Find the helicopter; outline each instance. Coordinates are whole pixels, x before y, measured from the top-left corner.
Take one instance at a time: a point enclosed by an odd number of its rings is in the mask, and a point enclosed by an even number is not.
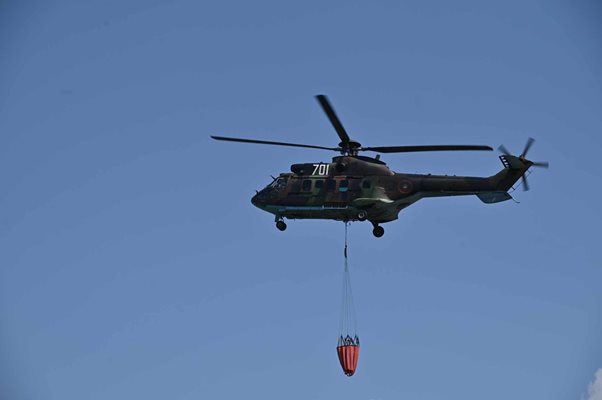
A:
[[[396,153],[438,151],[492,151],[491,146],[477,145],[434,145],[365,147],[349,136],[325,95],[317,95],[316,98],[341,140],[337,147],[333,147],[218,136],[210,136],[214,140],[247,143],[308,148],[335,151],[341,153],[329,162],[303,163],[291,164],[291,172],[282,173],[250,199],[253,205],[274,215],[277,229],[284,231],[288,227],[283,219],[323,219],[347,222],[356,221],[368,221],[372,223],[374,237],[381,237],[385,234],[382,224],[396,220],[401,211],[422,198],[468,195],[475,195],[483,202],[488,204],[502,202],[513,198],[508,192],[520,178],[524,190],[530,189],[525,175],[531,166],[549,168],[549,162],[534,162],[525,158],[535,140],[530,137],[520,155],[513,155],[502,145],[497,148],[503,154],[499,156],[504,168],[496,174],[488,177],[475,177],[397,173],[391,170],[380,158],[380,153],[373,157],[363,156],[359,152]]]

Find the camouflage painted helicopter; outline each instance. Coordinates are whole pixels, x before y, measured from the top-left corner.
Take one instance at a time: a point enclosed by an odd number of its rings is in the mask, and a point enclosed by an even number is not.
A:
[[[441,145],[364,147],[358,142],[350,138],[326,97],[318,94],[317,99],[341,140],[338,147],[332,147],[217,136],[211,136],[214,140],[331,150],[341,153],[329,162],[291,164],[291,172],[281,174],[250,200],[255,206],[275,215],[276,227],[283,232],[287,226],[283,219],[326,219],[342,221],[371,221],[374,236],[381,237],[385,230],[380,224],[396,220],[400,211],[422,198],[464,195],[476,195],[483,203],[498,203],[512,198],[508,191],[521,177],[524,191],[529,189],[525,174],[531,166],[548,167],[548,162],[534,162],[525,158],[535,139],[529,138],[520,156],[513,156],[503,145],[498,148],[503,154],[499,157],[504,167],[501,171],[491,177],[473,177],[409,174],[392,172],[380,158],[380,153],[373,158],[359,155],[362,151],[386,153],[437,151],[479,150],[492,151],[492,147],[479,145]]]

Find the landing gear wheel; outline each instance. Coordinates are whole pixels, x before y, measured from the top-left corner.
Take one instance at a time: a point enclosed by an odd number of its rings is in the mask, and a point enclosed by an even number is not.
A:
[[[365,221],[367,219],[368,215],[367,211],[365,210],[360,210],[357,215],[358,220],[361,221]]]
[[[380,226],[376,225],[373,230],[373,235],[378,238],[382,237],[384,234],[384,228]]]
[[[285,231],[287,227],[286,223],[284,221],[280,220],[279,219],[276,223],[276,227],[281,231]]]

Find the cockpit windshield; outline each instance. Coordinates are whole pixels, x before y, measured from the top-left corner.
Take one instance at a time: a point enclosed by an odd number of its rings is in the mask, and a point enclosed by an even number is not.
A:
[[[276,179],[273,182],[267,186],[270,188],[273,188],[277,190],[280,190],[286,187],[287,183],[287,179],[285,178],[280,177]]]

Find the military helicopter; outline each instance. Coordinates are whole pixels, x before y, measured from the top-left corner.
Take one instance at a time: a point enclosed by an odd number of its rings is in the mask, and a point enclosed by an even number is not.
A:
[[[381,224],[398,219],[399,212],[422,198],[467,195],[476,195],[483,203],[498,203],[512,198],[508,191],[521,177],[523,190],[530,190],[525,174],[532,166],[548,168],[549,162],[534,162],[525,158],[535,140],[530,137],[520,156],[513,155],[502,145],[498,148],[502,154],[500,158],[504,168],[495,175],[488,177],[476,177],[429,175],[398,173],[390,170],[377,153],[375,158],[359,155],[360,152],[395,153],[437,151],[492,151],[492,147],[480,145],[436,145],[364,147],[348,135],[326,96],[319,94],[316,98],[332,124],[341,141],[337,147],[331,147],[219,136],[211,136],[214,140],[331,150],[342,154],[333,158],[332,162],[302,163],[291,165],[291,172],[282,173],[250,200],[254,206],[275,215],[276,228],[283,232],[287,227],[283,219],[324,219],[342,221],[371,221],[374,237],[382,237],[385,231]]]

